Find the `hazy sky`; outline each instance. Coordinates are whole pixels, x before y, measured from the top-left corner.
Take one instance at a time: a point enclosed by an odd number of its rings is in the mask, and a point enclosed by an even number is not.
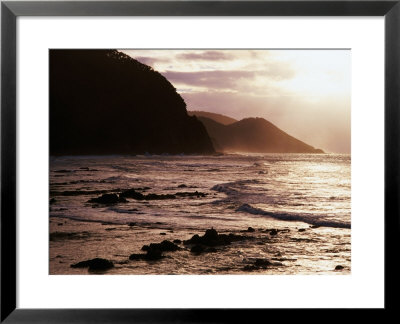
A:
[[[185,100],[188,110],[201,110],[219,113],[238,119],[249,117],[263,117],[291,135],[317,148],[321,148],[327,152],[350,153],[351,55],[350,50],[124,50],[125,53],[160,72],[170,81]]]

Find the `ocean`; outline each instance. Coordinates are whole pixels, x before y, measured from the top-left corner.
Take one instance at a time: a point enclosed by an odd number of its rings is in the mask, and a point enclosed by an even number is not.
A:
[[[351,270],[351,156],[334,154],[227,154],[213,156],[161,155],[115,156],[68,156],[50,158],[50,274],[84,274],[93,272],[80,268],[71,268],[71,264],[94,258],[103,258],[113,261],[114,267],[103,274],[349,274]],[[183,243],[197,233],[200,237],[211,227],[221,234],[243,236],[243,240],[239,239],[200,253],[191,252],[191,245]],[[141,250],[143,245],[162,242],[163,240],[176,241],[179,251],[164,252],[161,260],[128,260],[131,254],[145,253]],[[100,204],[90,200],[106,194],[119,194],[133,188],[140,198],[126,197],[126,201],[109,204]]]

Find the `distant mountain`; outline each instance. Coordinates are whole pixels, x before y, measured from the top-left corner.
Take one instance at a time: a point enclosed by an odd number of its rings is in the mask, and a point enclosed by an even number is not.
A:
[[[151,68],[116,50],[50,50],[50,155],[128,154],[145,153],[194,153],[207,154],[215,152],[211,141],[203,124],[187,114],[185,102],[166,78]]]
[[[236,122],[239,121],[235,119],[224,115],[210,112],[202,111],[188,111],[189,116],[205,117],[213,120],[224,125],[228,125]]]
[[[323,153],[321,149],[316,149],[309,145],[289,135],[268,121],[262,118],[247,118],[228,125],[224,125],[212,119],[204,117],[197,117],[205,126],[212,140],[216,150],[222,152],[242,152],[265,153]]]

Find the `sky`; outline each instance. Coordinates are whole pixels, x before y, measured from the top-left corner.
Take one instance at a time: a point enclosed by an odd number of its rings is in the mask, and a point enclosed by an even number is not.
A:
[[[127,54],[139,61],[152,67],[166,77],[173,85],[184,99],[187,105],[187,110],[200,110],[222,114],[238,119],[249,117],[261,117],[268,120],[287,133],[317,148],[334,153],[351,153],[351,144],[350,118],[351,114],[351,50],[217,50],[122,50]]]

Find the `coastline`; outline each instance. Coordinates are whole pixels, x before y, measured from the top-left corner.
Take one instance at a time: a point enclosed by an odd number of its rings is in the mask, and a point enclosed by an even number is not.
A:
[[[163,253],[163,259],[154,261],[144,260],[128,260],[131,254],[143,253],[142,247],[151,243],[159,243],[163,241],[188,240],[196,234],[203,235],[205,231],[166,227],[162,224],[150,224],[145,226],[112,224],[80,221],[50,217],[50,258],[49,275],[78,274],[134,274],[138,275],[151,274],[190,274],[194,275],[217,274],[252,274],[256,275],[297,274],[319,274],[342,275],[351,273],[350,229],[321,227],[313,228],[307,224],[300,222],[267,219],[261,227],[254,227],[254,232],[247,229],[229,231],[223,230],[217,233],[242,235],[250,239],[230,243],[226,246],[217,246],[214,252],[197,254],[190,251],[190,246],[179,243],[179,251]],[[90,271],[86,268],[72,268],[70,265],[96,258],[103,258],[113,262],[114,267],[106,271]],[[270,265],[256,268],[257,260],[268,260]],[[271,236],[271,229],[275,229],[278,233]],[[338,265],[344,269],[335,270]]]
[[[226,155],[222,157],[203,157],[199,156],[71,157],[58,158],[50,160],[50,274],[92,274],[88,267],[70,267],[97,258],[108,260],[114,265],[103,274],[349,274],[351,270],[350,156],[311,154],[288,155],[272,154],[268,155]],[[202,237],[211,228],[216,230],[222,241],[198,247],[182,243],[196,236]],[[174,251],[164,251],[149,258],[141,247],[164,242],[168,241]]]

